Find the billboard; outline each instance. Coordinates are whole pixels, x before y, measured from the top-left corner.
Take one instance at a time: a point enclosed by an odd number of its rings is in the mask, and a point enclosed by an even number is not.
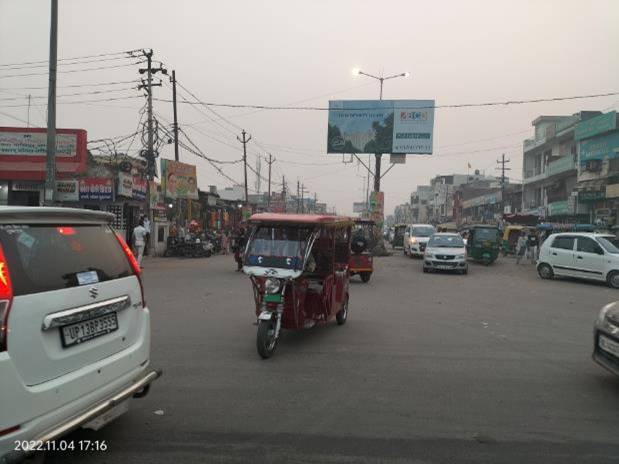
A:
[[[161,158],[162,190],[166,198],[181,199],[198,199],[198,192],[196,170],[196,166]]]
[[[433,142],[434,100],[341,100],[329,102],[327,153],[379,153],[412,154],[432,154]]]
[[[353,213],[364,213],[367,209],[367,203],[365,202],[353,202]]]
[[[79,180],[64,180],[62,181],[56,181],[56,192],[55,196],[56,200],[61,201],[79,201]]]
[[[46,171],[47,130],[43,128],[0,127],[0,179],[13,180],[44,180]],[[86,154],[87,134],[85,130],[79,129],[57,129],[56,158],[56,170],[60,178],[75,177],[75,175],[86,171]]]

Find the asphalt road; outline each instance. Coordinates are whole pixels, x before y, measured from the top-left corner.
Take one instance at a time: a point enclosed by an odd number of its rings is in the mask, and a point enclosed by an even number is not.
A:
[[[146,398],[133,401],[131,412],[97,433],[80,430],[68,439],[106,440],[107,452],[48,455],[47,463],[232,463],[253,462],[353,463],[404,462],[435,463],[524,463],[619,463],[619,380],[591,362],[592,325],[601,306],[619,297],[619,292],[598,284],[569,281],[541,281],[530,264],[517,266],[513,259],[502,259],[488,267],[471,264],[469,276],[421,273],[421,262],[398,255],[376,259],[376,272],[367,285],[354,278],[351,287],[349,320],[345,326],[331,325],[303,332],[284,333],[274,357],[266,361],[257,357],[251,287],[248,277],[235,272],[232,257],[187,260],[170,258],[146,261],[146,298],[152,314],[152,364],[165,370]]]

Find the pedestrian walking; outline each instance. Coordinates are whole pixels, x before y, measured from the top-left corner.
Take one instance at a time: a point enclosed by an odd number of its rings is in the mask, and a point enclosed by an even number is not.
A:
[[[142,220],[143,226],[146,230],[146,232],[144,252],[145,255],[148,255],[148,249],[150,241],[151,231],[151,225],[150,221],[148,217],[144,215],[142,215],[140,219]]]
[[[531,263],[535,263],[537,261],[537,257],[539,246],[539,240],[536,231],[532,231],[528,236],[527,243],[528,252]]]
[[[144,226],[143,220],[140,220],[139,224],[134,229],[132,235],[132,239],[137,260],[138,264],[142,267],[142,260],[146,243],[147,230]]]
[[[242,254],[245,247],[246,237],[244,228],[240,228],[235,241],[235,252],[234,256],[237,263],[237,272],[242,271]]]
[[[518,238],[518,240],[516,246],[516,264],[520,264],[520,260],[525,256],[527,249],[527,239],[524,231],[523,231]]]
[[[221,242],[222,248],[222,252],[224,255],[228,255],[230,250],[230,239],[228,230],[224,230],[222,234]]]

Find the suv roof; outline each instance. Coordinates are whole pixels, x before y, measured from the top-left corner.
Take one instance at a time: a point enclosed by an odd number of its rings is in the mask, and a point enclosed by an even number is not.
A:
[[[100,224],[109,223],[115,218],[112,213],[75,208],[51,207],[36,207],[14,206],[0,206],[0,223],[9,223],[25,221],[29,223],[36,223],[41,224],[59,222],[57,221],[69,222],[75,224]]]
[[[613,235],[608,233],[590,232],[562,232],[560,233],[555,233],[551,234],[551,237],[562,236],[572,236],[593,237],[608,237],[612,236],[615,237]]]

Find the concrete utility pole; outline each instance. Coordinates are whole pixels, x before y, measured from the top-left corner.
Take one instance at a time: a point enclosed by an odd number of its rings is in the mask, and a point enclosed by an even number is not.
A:
[[[305,186],[303,185],[301,185],[301,213],[303,214],[305,213],[304,206],[304,194],[306,190]]]
[[[272,158],[272,154],[269,153],[269,158],[267,162],[268,164],[268,190],[267,207],[270,211],[271,199],[271,167],[275,159]]]
[[[245,206],[249,205],[248,199],[248,195],[247,172],[247,163],[246,144],[252,139],[250,134],[248,138],[246,132],[243,128],[242,133],[242,138],[236,137],[243,145],[243,152],[244,174],[244,180]]]
[[[282,176],[282,192],[283,206],[283,210],[285,214],[287,210],[286,188],[286,185],[285,176]]]
[[[56,84],[57,62],[57,44],[58,14],[58,0],[51,0],[51,16],[50,39],[49,66],[48,101],[47,142],[46,175],[44,197],[44,204],[49,205],[53,205],[55,201],[56,156]]]
[[[297,215],[300,211],[300,207],[299,203],[300,195],[300,182],[301,181],[297,180],[297,211],[296,209]]]
[[[501,165],[501,167],[494,168],[501,171],[501,216],[504,214],[505,208],[504,209],[505,203],[505,170],[510,170],[512,169],[505,166],[511,161],[505,158],[505,154],[502,154],[501,160],[497,160],[497,164]]]
[[[179,162],[178,134],[178,130],[177,109],[177,104],[176,83],[175,70],[173,70],[172,73],[171,81],[173,85],[173,121],[174,145],[175,161]]]

